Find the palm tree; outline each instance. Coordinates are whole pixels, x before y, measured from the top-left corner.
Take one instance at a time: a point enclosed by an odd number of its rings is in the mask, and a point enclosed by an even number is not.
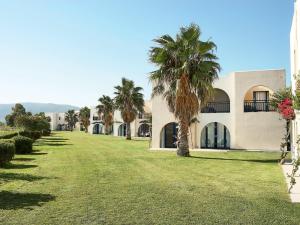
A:
[[[77,116],[74,110],[69,110],[66,112],[65,119],[67,121],[69,129],[71,130],[69,131],[73,131],[74,128],[76,123],[78,120]]]
[[[113,99],[108,96],[104,95],[103,96],[98,99],[100,100],[98,100],[101,104],[97,106],[99,116],[103,115],[104,124],[105,128],[105,133],[107,134],[111,133],[111,129],[110,129],[113,123],[114,108],[114,103]]]
[[[122,82],[121,86],[116,86],[115,89],[115,96],[116,94],[115,101],[116,107],[121,111],[121,115],[123,120],[126,124],[126,126],[127,140],[131,140],[131,130],[130,123],[134,121],[136,117],[139,112],[143,113],[144,111],[144,102],[143,95],[144,94],[140,93],[143,89],[140,87],[135,87],[135,86],[134,82],[125,78],[122,78]]]
[[[161,95],[166,99],[170,110],[175,116],[179,123],[177,155],[182,156],[189,156],[189,149],[188,136],[189,124],[192,118],[198,115],[200,107],[210,96],[213,89],[212,84],[214,80],[218,78],[218,74],[220,70],[220,66],[217,62],[217,57],[214,52],[217,46],[211,41],[200,41],[201,30],[196,24],[191,24],[190,26],[181,28],[175,39],[168,35],[164,35],[153,41],[159,46],[150,48],[150,61],[159,68],[150,74],[150,80],[155,84],[152,96]]]
[[[80,109],[79,116],[80,121],[84,127],[86,134],[88,131],[88,127],[90,124],[90,109],[88,107],[84,107]]]

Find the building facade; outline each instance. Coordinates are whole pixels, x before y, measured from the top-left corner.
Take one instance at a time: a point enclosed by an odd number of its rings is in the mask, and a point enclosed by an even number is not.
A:
[[[132,136],[135,137],[149,137],[151,134],[151,128],[149,119],[151,118],[151,107],[152,109],[151,101],[145,101],[144,112],[145,113],[139,113],[136,119],[130,124],[131,132]],[[105,129],[104,125],[103,116],[99,115],[96,107],[91,107],[91,116],[90,120],[89,133],[94,134],[103,134],[105,133]],[[113,120],[113,124],[110,130],[111,130],[113,136],[126,136],[127,132],[126,125],[123,120],[121,114],[122,113],[118,110],[117,109],[114,113]]]
[[[299,49],[300,41],[299,43],[300,33],[300,22],[299,18],[300,14],[300,2],[299,0],[294,2],[294,12],[291,29],[290,36],[290,45],[291,73],[291,78],[292,90],[294,94],[297,89],[299,90],[300,89],[300,85],[297,81],[296,77],[299,75],[300,67],[300,54]],[[299,156],[299,146],[297,143],[298,136],[300,135],[300,112],[296,110],[296,119],[293,121],[292,126],[292,147],[293,157],[296,157],[295,158]]]
[[[279,150],[281,141],[284,134],[284,121],[280,120],[280,115],[270,106],[270,96],[276,91],[285,87],[285,70],[266,70],[264,71],[234,72],[227,76],[221,77],[213,83],[214,89],[214,95],[201,110],[197,116],[197,121],[191,124],[189,138],[190,147],[197,149],[203,148],[212,149],[240,149],[263,150]],[[169,112],[168,107],[164,99],[160,96],[155,96],[152,101],[152,149],[167,148],[176,148],[177,135],[178,125],[172,113]]]
[[[55,112],[51,112],[49,113],[45,113],[45,116],[50,117],[50,129],[53,131],[64,131],[69,129],[68,124],[66,120],[65,119],[66,113],[61,112],[59,113]],[[83,125],[79,122],[78,121],[75,125],[74,130],[78,130],[83,131]],[[75,111],[76,114],[79,115],[79,111]]]
[[[45,113],[45,116],[50,117],[51,121],[50,122],[50,129],[53,130],[62,131],[67,129],[67,122],[65,120],[65,113]]]

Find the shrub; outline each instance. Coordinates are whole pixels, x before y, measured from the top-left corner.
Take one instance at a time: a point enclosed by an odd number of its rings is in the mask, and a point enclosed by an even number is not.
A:
[[[0,139],[10,139],[18,135],[18,132],[14,132],[12,133],[4,134],[0,135]]]
[[[20,136],[21,135],[31,139],[36,140],[40,138],[41,138],[41,132],[37,131],[24,131],[20,132]]]
[[[0,143],[0,165],[1,167],[13,159],[15,152],[15,146],[13,142],[11,141],[7,141],[1,140]]]
[[[49,130],[43,130],[42,135],[45,136],[50,136],[51,132],[50,128]]]
[[[22,154],[31,153],[33,149],[32,144],[33,144],[33,140],[30,138],[23,136],[19,135],[13,138],[15,145],[15,150],[17,154]]]

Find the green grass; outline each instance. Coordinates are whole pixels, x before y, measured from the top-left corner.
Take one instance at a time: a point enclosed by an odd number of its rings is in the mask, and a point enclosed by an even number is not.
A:
[[[17,156],[10,166],[0,171],[0,224],[42,225],[47,224],[131,224],[168,224],[172,225],[179,224],[269,224],[300,224],[300,204],[291,204],[287,195],[285,181],[280,167],[276,162],[279,154],[271,153],[243,152],[215,153],[192,153],[193,157],[189,158],[177,158],[174,152],[147,152],[148,142],[142,141],[128,141],[118,138],[106,136],[94,136],[76,132],[71,133],[63,132],[40,140],[35,147],[35,152],[31,155]]]

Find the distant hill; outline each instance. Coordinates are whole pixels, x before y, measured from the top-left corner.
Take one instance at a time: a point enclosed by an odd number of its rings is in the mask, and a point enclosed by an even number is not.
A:
[[[78,110],[79,108],[80,107],[69,105],[60,104],[46,103],[20,103],[25,107],[26,111],[29,111],[33,113],[46,112],[65,112],[70,109]],[[16,104],[0,104],[0,121],[4,122],[5,120],[5,116],[11,112],[11,108]]]

